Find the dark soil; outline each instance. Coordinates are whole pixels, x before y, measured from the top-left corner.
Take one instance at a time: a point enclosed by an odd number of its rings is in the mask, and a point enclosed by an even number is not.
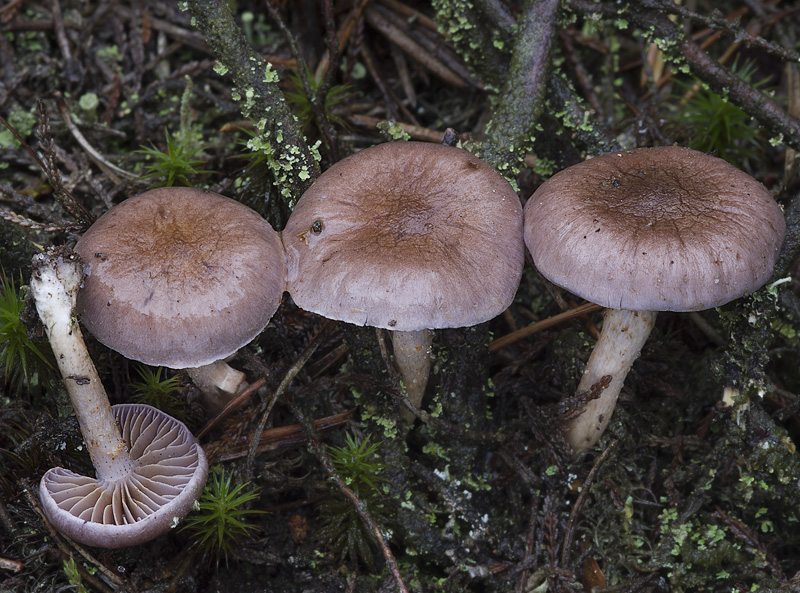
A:
[[[478,327],[436,332],[433,371],[423,409],[410,431],[402,428],[400,387],[373,329],[330,323],[296,307],[288,296],[265,331],[231,362],[265,387],[201,438],[215,469],[258,493],[243,519],[256,528],[230,534],[225,551],[207,550],[190,530],[177,530],[135,549],[105,550],[76,545],[47,526],[38,506],[38,480],[54,465],[92,471],[66,393],[52,365],[32,357],[24,373],[17,356],[2,344],[0,419],[0,592],[108,591],[205,593],[371,591],[578,592],[797,591],[800,586],[800,286],[793,278],[712,311],[662,314],[628,378],[608,431],[593,449],[574,458],[561,436],[561,425],[586,400],[572,396],[603,317],[596,311],[558,321],[493,348],[492,341],[576,307],[580,300],[547,283],[528,260],[515,302],[506,313]],[[71,245],[98,215],[127,197],[169,182],[207,188],[244,202],[281,230],[298,196],[332,163],[360,149],[400,136],[463,145],[515,181],[522,202],[552,173],[605,151],[676,143],[715,153],[767,185],[787,215],[787,240],[771,282],[796,274],[798,255],[798,179],[795,153],[800,147],[800,74],[797,51],[800,9],[760,0],[718,2],[498,0],[412,2],[319,0],[229,3],[236,23],[231,27],[217,1],[6,0],[0,8],[0,111],[25,144],[0,127],[0,262],[6,282],[27,283],[32,255],[48,245]],[[137,398],[140,366],[89,338],[89,348],[113,404]],[[210,419],[186,373],[164,370],[179,381],[172,409],[197,433]],[[359,467],[333,462],[348,436],[378,447]],[[32,343],[50,357],[47,342],[30,303],[21,317]],[[248,438],[279,388],[258,453],[248,461]],[[167,137],[186,163],[165,164],[142,149],[167,152]],[[63,564],[72,557],[79,577],[70,578]],[[251,150],[267,140],[275,154]],[[310,421],[327,422],[314,436]],[[739,395],[723,402],[725,387]]]

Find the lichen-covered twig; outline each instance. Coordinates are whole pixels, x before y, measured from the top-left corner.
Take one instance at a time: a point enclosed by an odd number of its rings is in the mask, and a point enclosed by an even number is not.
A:
[[[542,110],[550,64],[550,53],[556,33],[559,0],[526,0],[522,14],[519,18],[514,48],[507,77],[499,96],[500,101],[487,130],[487,138],[482,151],[481,158],[506,175],[513,175],[524,159],[526,153],[532,143],[539,116]]]
[[[325,94],[321,94],[319,90],[327,90],[322,88],[325,84],[318,84],[318,91],[315,92],[309,79],[310,70],[298,47],[296,39],[284,22],[279,13],[268,0],[265,4],[270,17],[278,26],[288,43],[291,51],[297,62],[297,73],[303,86],[303,91],[311,106],[313,115],[325,143],[325,149],[330,155],[333,162],[338,161],[338,149],[334,134],[333,128],[325,111]],[[339,53],[330,50],[329,55],[333,55],[335,65]],[[329,27],[332,22],[326,21]],[[334,40],[336,36],[334,31]]]
[[[615,139],[606,126],[597,120],[590,108],[576,92],[562,75],[553,76],[548,81],[548,98],[558,109],[556,114],[561,122],[569,131],[573,138],[583,145],[590,154],[596,155],[619,150],[626,149]]]
[[[516,26],[516,21],[512,12],[505,2],[498,0],[476,0],[474,3],[479,10],[486,16],[494,27],[500,29],[507,35],[512,36]]]
[[[722,66],[693,41],[685,35],[679,25],[670,20],[668,16],[656,10],[660,5],[647,0],[639,3],[631,3],[627,13],[634,24],[648,33],[665,54],[677,62],[687,66],[692,75],[709,85],[713,91],[725,96],[733,103],[764,125],[769,131],[786,144],[796,149],[800,149],[800,120],[790,115],[768,96],[741,79],[733,72]],[[590,4],[572,1],[569,5],[578,10],[586,9],[592,12],[604,12],[603,4]]]
[[[692,11],[685,7],[670,1],[662,0],[649,0],[648,4],[658,7],[665,11],[676,14],[713,29],[723,31],[733,36],[738,41],[746,43],[748,47],[755,47],[789,62],[800,62],[800,54],[793,49],[776,44],[748,31],[739,25],[739,20],[731,22],[717,10],[709,16],[702,15]]]
[[[241,107],[243,114],[255,123],[258,133],[248,144],[252,150],[263,152],[275,178],[276,186],[291,207],[319,174],[319,156],[314,147],[309,146],[289,108],[278,85],[278,76],[270,64],[254,51],[235,22],[226,2],[219,0],[187,0],[186,4],[194,17],[194,22],[207,41],[212,52],[218,59],[217,73],[229,75],[234,85],[234,97],[242,101]]]
[[[443,34],[447,35],[450,41],[475,75],[489,88],[500,89],[508,71],[508,57],[513,40],[510,29],[485,25],[493,19],[488,15],[490,3],[482,2],[483,6],[477,4],[455,0],[433,0],[433,5],[436,11],[436,20]]]

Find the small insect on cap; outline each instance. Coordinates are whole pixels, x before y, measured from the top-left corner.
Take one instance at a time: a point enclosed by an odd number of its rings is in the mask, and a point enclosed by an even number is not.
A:
[[[78,297],[78,311],[82,322],[100,342],[129,358],[149,364],[174,368],[194,368],[225,358],[249,342],[262,331],[279,305],[286,282],[285,254],[278,233],[254,211],[238,202],[215,193],[191,188],[162,188],[149,191],[124,201],[101,216],[77,243],[75,250],[84,262],[85,284]]]
[[[469,326],[488,320],[508,308],[519,284],[523,262],[522,211],[519,199],[508,182],[491,167],[465,150],[434,144],[410,142],[381,144],[361,151],[335,164],[301,197],[282,234],[288,261],[288,289],[297,306],[332,319],[400,331]]]
[[[760,288],[769,279],[784,239],[785,224],[782,212],[763,184],[719,158],[682,147],[670,146],[611,153],[588,160],[557,173],[537,189],[525,206],[525,241],[538,270],[550,281],[583,298],[609,308],[662,311],[696,311],[719,306]]]

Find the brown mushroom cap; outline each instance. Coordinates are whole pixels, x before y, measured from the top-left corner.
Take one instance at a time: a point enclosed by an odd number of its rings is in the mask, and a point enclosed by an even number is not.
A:
[[[508,308],[519,284],[523,262],[521,203],[509,183],[490,167],[467,151],[435,144],[400,142],[382,144],[362,151],[335,164],[301,197],[282,234],[288,261],[288,290],[298,306],[332,319],[401,331],[467,326],[486,321]]]
[[[149,191],[124,201],[101,216],[77,243],[75,250],[82,258],[86,275],[85,284],[78,297],[78,309],[82,322],[98,340],[127,357],[149,364],[178,368],[198,367],[227,357],[246,344],[262,331],[279,305],[285,286],[285,257],[279,235],[257,213],[240,203],[215,193],[189,188],[162,188]]]
[[[81,475],[60,467],[47,470],[40,483],[40,497],[44,511],[56,529],[83,544],[107,548],[117,548],[141,544],[167,532],[190,511],[195,500],[200,496],[207,477],[208,466],[205,454],[185,425],[155,408],[142,404],[121,404],[112,407],[124,440],[129,446],[132,465],[130,472],[101,479]]]
[[[537,189],[525,206],[525,240],[538,270],[554,283],[586,299],[609,308],[666,311],[696,311],[719,306],[760,288],[768,279],[779,254],[786,228],[781,210],[763,185],[723,160],[688,148],[670,146],[613,153],[594,158],[560,171]]]

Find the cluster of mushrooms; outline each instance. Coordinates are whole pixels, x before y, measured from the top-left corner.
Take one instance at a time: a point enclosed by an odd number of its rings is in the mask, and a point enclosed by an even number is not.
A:
[[[287,290],[299,307],[331,319],[391,330],[394,359],[408,398],[420,406],[429,374],[432,329],[470,326],[493,318],[510,306],[520,282],[526,245],[539,272],[553,283],[607,309],[602,332],[577,389],[584,392],[610,375],[608,385],[563,432],[575,452],[586,450],[598,440],[609,421],[623,381],[654,324],[657,311],[696,311],[718,306],[761,288],[770,276],[785,235],[784,215],[764,186],[721,159],[681,147],[646,148],[602,155],[559,172],[539,187],[523,208],[512,186],[492,168],[463,149],[405,141],[373,146],[335,164],[302,196],[281,234],[247,206],[217,194],[191,188],[161,188],[126,200],[103,215],[77,242],[74,252],[53,248],[35,258],[31,289],[71,397],[97,474],[93,479],[59,467],[49,470],[41,480],[40,497],[53,526],[81,543],[105,547],[131,546],[152,539],[178,524],[201,492],[209,469],[203,451],[184,425],[150,406],[124,404],[111,407],[81,337],[77,317],[99,342],[133,360],[187,371],[212,405],[220,408],[247,384],[245,376],[225,362],[265,328]]]

